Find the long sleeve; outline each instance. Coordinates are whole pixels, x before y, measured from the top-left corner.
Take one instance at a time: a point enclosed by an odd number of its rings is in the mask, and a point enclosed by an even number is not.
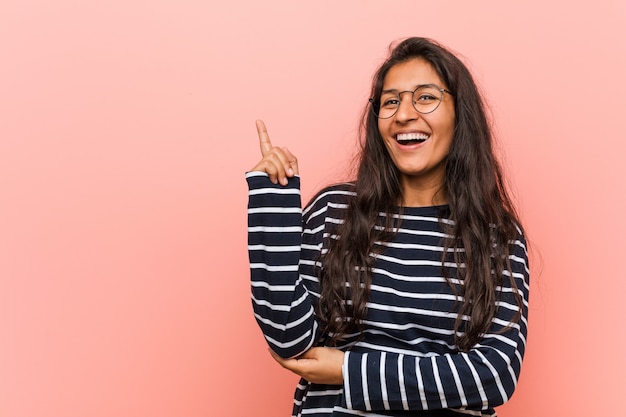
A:
[[[526,343],[529,287],[529,273],[525,241],[521,238],[515,242],[513,253],[510,258],[514,278],[523,302],[521,319],[515,324],[509,323],[518,310],[512,288],[507,283],[499,289],[500,299],[496,315],[488,332],[473,349],[465,353],[456,352],[417,354],[404,351],[387,351],[347,352],[344,362],[344,381],[345,405],[348,409],[365,410],[430,410],[446,408],[486,410],[506,402],[514,391],[519,376]]]
[[[529,287],[528,257],[523,236],[513,243],[514,250],[509,259],[517,289],[513,288],[507,278],[498,290],[498,307],[490,329],[470,351],[459,353],[454,346],[454,323],[457,316],[457,296],[442,273],[442,240],[446,236],[441,224],[446,207],[404,207],[393,214],[399,227],[390,242],[375,242],[371,286],[363,332],[346,335],[337,347],[345,352],[343,367],[344,386],[317,385],[301,380],[296,390],[293,415],[308,415],[317,417],[372,416],[398,416],[410,413],[429,415],[449,415],[466,414],[495,417],[493,408],[507,401],[516,387],[526,343]],[[320,295],[318,273],[323,267],[323,255],[333,240],[340,238],[336,228],[344,221],[349,203],[355,194],[354,183],[332,185],[320,191],[306,207],[302,208],[299,177],[290,178],[286,186],[273,184],[265,173],[249,172],[246,176],[249,186],[248,227],[252,299],[254,315],[270,347],[283,358],[296,357],[325,339],[315,311]],[[511,320],[519,310],[514,290],[522,297],[521,319],[512,325]],[[454,283],[458,265],[445,263]],[[380,224],[388,224],[387,219],[381,217]]]
[[[245,175],[249,186],[248,223],[248,247],[251,276],[252,303],[255,317],[269,345],[276,353],[285,358],[297,356],[311,347],[317,339],[318,325],[315,318],[312,298],[301,272],[311,268],[320,246],[303,244],[303,231],[308,237],[315,233],[310,230],[303,230],[299,177],[290,178],[287,186],[273,184],[265,173],[257,172],[250,172]],[[301,260],[303,255],[312,261]]]

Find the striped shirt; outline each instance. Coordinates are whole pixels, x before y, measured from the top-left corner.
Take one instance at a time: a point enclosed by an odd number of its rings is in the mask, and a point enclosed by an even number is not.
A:
[[[498,289],[497,311],[489,330],[471,350],[462,353],[455,349],[453,332],[459,300],[442,274],[443,233],[440,216],[442,207],[408,207],[398,211],[399,227],[392,241],[377,244],[371,287],[363,335],[349,334],[339,348],[345,352],[343,367],[343,386],[313,384],[301,379],[296,389],[293,416],[443,416],[452,415],[495,416],[494,407],[507,402],[516,387],[526,343],[529,283],[529,273],[525,240],[521,234],[512,244],[510,259],[512,273],[518,288],[514,291],[507,279],[509,272],[505,271],[505,281]],[[349,198],[354,195],[352,184],[335,185],[322,190],[305,209],[301,208],[299,177],[290,178],[287,186],[272,184],[264,172],[248,172],[246,178],[249,186],[248,235],[252,298],[254,315],[270,347],[282,357],[295,357],[326,340],[314,311],[319,298],[319,283],[315,271],[338,224],[342,222]],[[521,321],[510,323],[519,309],[513,291],[519,292],[523,302]],[[463,285],[455,279],[457,265],[445,263],[452,283]]]

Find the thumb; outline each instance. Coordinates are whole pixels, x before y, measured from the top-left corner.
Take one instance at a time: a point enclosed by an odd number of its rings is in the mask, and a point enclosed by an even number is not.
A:
[[[299,171],[298,162],[296,156],[292,153],[290,152],[288,148],[284,147],[282,149],[286,157],[290,167],[293,171],[294,176],[295,175],[299,175]]]

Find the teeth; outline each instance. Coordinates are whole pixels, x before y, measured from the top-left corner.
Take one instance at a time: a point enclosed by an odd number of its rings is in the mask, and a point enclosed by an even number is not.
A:
[[[425,133],[405,133],[401,134],[397,134],[397,140],[400,141],[423,141],[429,138],[430,135],[429,135]]]

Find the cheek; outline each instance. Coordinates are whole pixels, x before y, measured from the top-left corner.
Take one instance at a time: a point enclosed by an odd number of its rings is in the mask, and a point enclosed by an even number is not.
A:
[[[437,124],[437,129],[445,140],[451,142],[454,135],[455,129],[455,122],[454,113],[453,115],[439,120]]]
[[[379,119],[378,123],[378,127],[379,133],[385,143],[389,140],[390,140],[391,124],[390,119]]]
[[[451,135],[453,135],[456,128],[456,117],[455,110],[453,107],[450,111],[450,115],[449,115],[447,123],[448,123],[450,132],[451,132]]]

